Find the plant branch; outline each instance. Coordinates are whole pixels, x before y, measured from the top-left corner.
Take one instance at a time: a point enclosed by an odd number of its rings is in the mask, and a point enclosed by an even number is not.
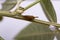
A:
[[[17,19],[21,19],[24,20],[23,16],[16,16],[16,13],[10,13],[7,11],[0,11],[0,15],[3,16],[9,17]],[[41,24],[41,23],[44,24],[56,26],[58,26],[59,28],[60,24],[55,23],[51,22],[44,21],[36,19],[35,19],[32,21],[29,22],[33,22]],[[27,21],[27,20],[26,19],[26,21]]]
[[[23,19],[24,20],[23,16],[16,16],[16,15],[15,11],[14,13],[10,13],[7,11],[0,11],[0,15],[3,16],[10,17],[18,19]],[[35,19],[32,21],[31,22],[39,23],[42,24],[40,23],[49,25],[58,26],[59,28],[60,24],[55,23],[51,22],[44,21]],[[40,0],[39,0],[35,2],[34,2],[26,7],[24,10],[24,11],[28,9],[36,4],[40,2]]]
[[[25,7],[24,11],[30,8],[36,4],[40,2],[40,0],[36,0],[36,1],[32,3],[26,7]]]

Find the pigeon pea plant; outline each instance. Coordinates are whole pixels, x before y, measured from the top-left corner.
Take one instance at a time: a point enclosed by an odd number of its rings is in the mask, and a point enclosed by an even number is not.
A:
[[[60,24],[57,23],[57,18],[56,13],[53,6],[51,2],[51,0],[37,0],[26,7],[24,8],[19,6],[19,4],[20,4],[25,0],[6,0],[5,3],[1,4],[3,5],[3,7],[0,11],[0,20],[4,19],[3,18],[3,16],[9,17],[17,19],[20,19],[32,22],[31,24],[30,24],[19,33],[14,39],[15,40],[53,40],[56,35],[57,39],[58,40],[60,40],[59,36],[60,38],[60,29],[59,31]],[[36,4],[39,3],[40,3],[41,6],[46,16],[49,21],[49,22],[42,20],[34,19],[39,17],[32,16],[30,15],[24,15],[26,16],[22,15],[24,11],[25,11],[30,8]],[[7,5],[8,5],[8,6],[7,7]]]

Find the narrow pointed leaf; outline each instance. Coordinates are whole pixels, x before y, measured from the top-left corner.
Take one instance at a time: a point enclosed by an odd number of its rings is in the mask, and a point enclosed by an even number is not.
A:
[[[15,38],[15,40],[53,40],[54,34],[48,27],[49,25],[40,24],[36,23],[33,23],[29,25],[20,32]]]
[[[53,22],[57,22],[57,20],[56,13],[51,2],[51,0],[41,0],[41,2],[40,2],[43,9],[45,13],[47,18],[48,18],[48,20]],[[60,33],[55,33],[55,34],[57,38],[57,40],[60,40]]]
[[[57,22],[56,12],[55,11],[53,6],[51,2],[51,0],[41,0],[40,3],[45,14],[48,20],[52,22]]]

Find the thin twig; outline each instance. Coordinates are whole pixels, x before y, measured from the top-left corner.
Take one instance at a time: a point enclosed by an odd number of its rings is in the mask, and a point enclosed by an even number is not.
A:
[[[40,0],[38,0],[32,3],[26,7],[25,7],[24,11],[25,11],[30,8],[36,4],[40,2]]]

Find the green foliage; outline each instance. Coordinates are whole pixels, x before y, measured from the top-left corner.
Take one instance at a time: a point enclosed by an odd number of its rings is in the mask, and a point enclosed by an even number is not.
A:
[[[41,24],[35,23],[33,23],[29,25],[21,31],[22,32],[18,34],[15,38],[15,40],[53,40],[54,36],[54,34],[48,27],[48,25]]]
[[[20,32],[22,33],[19,33],[15,39],[16,40],[53,40],[54,36],[54,33],[51,31],[50,30],[48,26],[50,25],[39,24],[35,23],[30,24],[29,27],[28,25],[26,29],[25,27],[25,29]],[[49,21],[53,22],[57,22],[56,14],[52,4],[50,0],[41,0],[40,3],[42,7],[45,14]]]
[[[45,14],[49,21],[53,22],[57,22],[57,19],[55,11],[53,6],[51,2],[51,0],[41,0],[40,3]]]
[[[56,35],[58,39],[59,40],[60,38],[59,39],[60,35],[59,33],[57,34],[58,33],[54,33],[49,29],[49,25],[44,24],[32,23],[30,24],[19,33],[18,34],[15,38],[15,40],[53,40],[54,36]],[[53,6],[50,0],[40,0],[39,3],[40,3],[45,14],[47,18],[50,22],[57,22],[57,19],[55,11]],[[3,5],[2,11],[5,10],[3,11],[8,11],[16,5],[17,0],[6,0],[5,4],[4,2]],[[36,4],[39,2],[37,1],[38,2],[34,4],[34,3],[31,5],[27,7],[26,7],[24,11]],[[0,20],[2,20],[2,16],[0,16]],[[9,17],[11,17],[10,15]],[[12,17],[13,17],[13,16],[12,15]],[[15,18],[16,18],[16,17],[15,16]],[[19,18],[18,17],[18,19],[19,19]],[[2,39],[1,38],[1,40],[2,40]]]

